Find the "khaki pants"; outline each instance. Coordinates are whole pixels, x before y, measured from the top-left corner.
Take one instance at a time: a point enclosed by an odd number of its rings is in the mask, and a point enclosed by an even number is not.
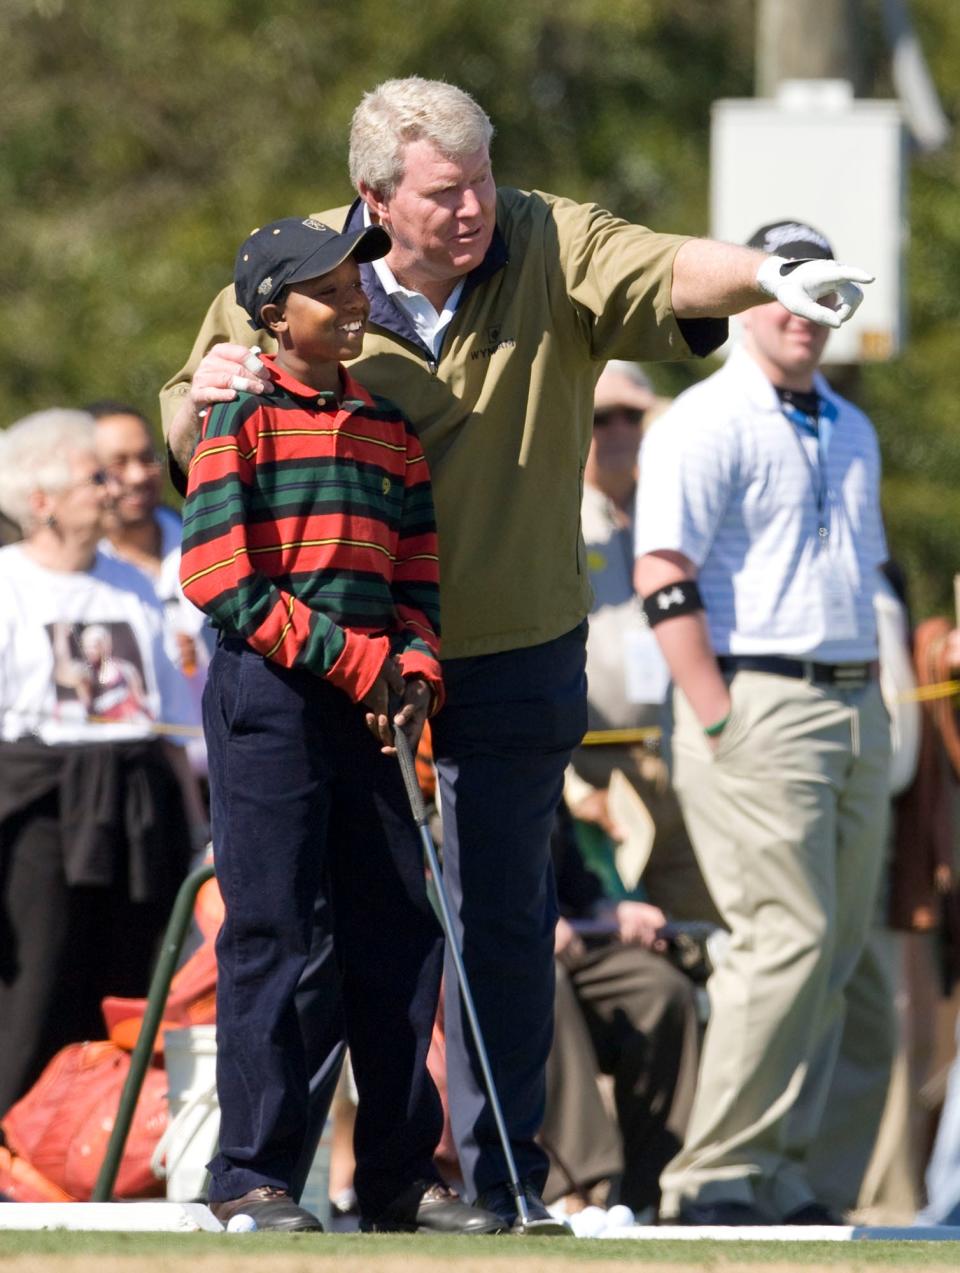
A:
[[[890,1185],[903,1187],[910,1155],[907,1115],[905,1071],[891,1079],[898,1038],[894,992],[898,936],[874,922],[861,956],[844,992],[845,1012],[842,1039],[819,1132],[807,1159],[808,1176],[818,1199],[840,1213],[857,1208],[863,1187],[872,1192],[877,1174],[891,1173]],[[881,1124],[886,1132],[880,1144]],[[903,1214],[912,1215],[909,1206]]]
[[[698,1089],[684,1147],[662,1175],[662,1216],[675,1216],[682,1199],[743,1201],[757,1205],[775,1220],[813,1199],[804,1160],[821,1122],[843,1025],[843,992],[859,958],[872,918],[882,864],[888,804],[889,726],[877,683],[845,691],[764,673],[740,672],[731,680],[732,716],[714,754],[682,694],[675,694],[674,782],[704,877],[731,934],[729,952],[709,983],[711,1011],[702,1057]]]

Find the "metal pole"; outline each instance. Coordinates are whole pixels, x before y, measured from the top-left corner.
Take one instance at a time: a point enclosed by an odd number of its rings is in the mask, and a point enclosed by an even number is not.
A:
[[[855,94],[863,91],[864,72],[862,51],[863,25],[860,0],[759,0],[756,19],[756,97],[774,97],[779,83],[789,79],[847,79],[854,85]]]
[[[144,1079],[152,1056],[154,1045],[179,957],[192,916],[195,900],[201,886],[214,875],[213,865],[205,865],[192,872],[183,882],[178,892],[148,992],[146,1008],[121,1095],[115,1120],[90,1201],[101,1202],[110,1200]]]

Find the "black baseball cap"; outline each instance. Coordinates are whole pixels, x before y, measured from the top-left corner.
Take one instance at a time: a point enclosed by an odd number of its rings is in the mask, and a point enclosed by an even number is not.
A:
[[[747,246],[757,248],[770,254],[792,259],[802,258],[823,259],[835,259],[835,254],[827,238],[819,231],[808,224],[795,220],[781,220],[761,226],[747,241]]]
[[[340,233],[313,217],[290,217],[277,220],[253,231],[241,246],[236,257],[234,276],[237,302],[247,313],[255,330],[260,326],[261,307],[277,300],[285,287],[328,273],[352,255],[360,263],[384,257],[390,250],[391,240],[387,231],[377,224],[356,231]]]

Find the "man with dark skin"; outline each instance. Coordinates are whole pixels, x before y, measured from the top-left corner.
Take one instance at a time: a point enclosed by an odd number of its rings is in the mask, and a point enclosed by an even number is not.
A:
[[[163,462],[157,452],[150,423],[134,406],[114,400],[100,400],[87,408],[95,420],[98,457],[111,478],[113,497],[104,516],[106,534],[100,549],[135,566],[150,578],[164,613],[165,643],[170,660],[184,678],[184,697],[193,707],[192,726],[200,726],[199,702],[207,656],[202,647],[203,617],[181,594],[178,578],[181,530],[179,514],[162,504]],[[209,839],[209,820],[194,767],[190,763],[199,752],[199,764],[204,765],[202,744],[192,736],[185,747],[179,747],[173,752],[195,850],[202,849]]]

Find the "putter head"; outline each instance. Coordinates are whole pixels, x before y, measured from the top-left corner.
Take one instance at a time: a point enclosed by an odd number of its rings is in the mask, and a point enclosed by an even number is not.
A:
[[[519,1236],[543,1237],[562,1236],[573,1236],[573,1230],[568,1222],[551,1216],[546,1219],[540,1219],[528,1218],[525,1222],[518,1218],[511,1227],[511,1232]]]
[[[520,1236],[542,1237],[557,1236],[569,1236],[574,1233],[572,1227],[564,1220],[551,1215],[536,1189],[528,1182],[517,1177],[511,1149],[508,1155],[512,1178],[477,1197],[476,1205],[499,1214],[509,1225],[510,1233]],[[511,1222],[510,1213],[514,1208],[516,1213]]]

